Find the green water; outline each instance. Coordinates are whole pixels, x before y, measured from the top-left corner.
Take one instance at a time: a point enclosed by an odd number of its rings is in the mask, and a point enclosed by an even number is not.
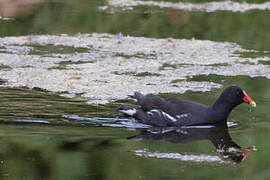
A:
[[[34,6],[32,10],[25,15],[16,19],[15,21],[8,21],[0,22],[0,36],[39,34],[56,34],[65,33],[69,34],[99,32],[102,33],[117,33],[121,32],[126,35],[152,37],[164,37],[185,38],[190,39],[194,37],[197,39],[204,39],[218,41],[226,41],[235,42],[245,47],[258,50],[269,50],[270,34],[269,36],[270,24],[269,20],[270,15],[269,11],[260,11],[256,10],[248,11],[243,13],[239,12],[224,12],[220,11],[212,13],[195,12],[191,12],[167,9],[162,9],[155,7],[137,7],[132,11],[116,11],[112,13],[105,11],[101,11],[96,7],[106,5],[104,0],[90,0],[74,1],[70,0],[66,3],[57,1],[48,1]],[[251,1],[251,3],[261,3],[257,1]]]
[[[83,101],[60,98],[53,94],[39,90],[17,89],[1,89],[1,113],[0,136],[2,147],[0,151],[0,176],[4,178],[27,179],[125,179],[161,179],[165,178],[174,179],[184,178],[189,179],[200,179],[204,177],[211,179],[228,179],[224,174],[230,174],[230,179],[265,179],[269,177],[268,159],[269,153],[268,132],[270,127],[268,109],[270,93],[266,90],[270,87],[266,85],[269,80],[263,78],[229,77],[212,75],[193,78],[199,81],[208,78],[216,82],[227,84],[238,84],[245,87],[251,97],[257,101],[257,108],[251,110],[248,105],[243,104],[236,108],[228,120],[239,124],[228,130],[234,142],[244,148],[255,146],[257,150],[251,152],[247,159],[239,164],[230,163],[181,161],[176,159],[137,157],[134,151],[140,149],[146,149],[153,152],[170,153],[177,153],[191,155],[199,155],[204,154],[214,156],[218,155],[212,143],[208,140],[199,141],[183,144],[177,144],[165,141],[153,140],[134,141],[126,138],[138,135],[140,131],[128,128],[110,127],[103,127],[95,123],[90,124],[86,121],[74,120],[62,117],[62,115],[78,115],[82,117],[121,117],[121,115],[115,112],[113,105],[108,105],[97,107],[86,105]],[[222,90],[218,89],[207,93],[189,92],[178,96],[195,100],[210,105],[218,96]],[[33,120],[23,122],[17,120]]]
[[[156,140],[147,140],[135,141],[127,138],[140,134],[140,129],[121,127],[105,127],[104,125],[120,126],[118,121],[102,123],[93,122],[87,118],[110,118],[118,119],[124,118],[121,114],[115,111],[119,104],[135,104],[129,100],[123,100],[104,105],[87,105],[81,97],[67,98],[61,97],[57,94],[37,89],[0,87],[0,138],[1,142],[0,155],[0,179],[125,179],[238,179],[270,179],[270,173],[269,130],[270,80],[265,78],[254,78],[243,76],[228,77],[213,75],[197,76],[187,79],[195,81],[212,81],[227,86],[234,84],[244,88],[257,104],[256,109],[251,109],[247,104],[243,104],[236,108],[229,117],[229,120],[238,124],[230,129],[229,132],[234,142],[245,149],[254,145],[257,150],[252,150],[246,160],[238,164],[230,163],[185,161],[177,159],[143,157],[136,155],[135,151],[139,149],[146,149],[152,152],[171,153],[178,153],[186,155],[205,155],[218,156],[216,149],[210,141],[206,140],[182,144]],[[48,1],[36,5],[25,14],[11,21],[0,21],[0,37],[36,34],[69,34],[98,32],[103,33],[121,33],[131,36],[189,38],[204,39],[216,41],[227,41],[237,43],[244,47],[261,51],[270,51],[270,31],[269,11],[249,11],[245,13],[220,12],[208,13],[179,11],[149,7],[138,7],[131,11],[117,11],[113,13],[98,10],[98,6],[104,5],[106,1],[98,0],[82,1],[70,0],[66,1]],[[223,89],[215,89],[209,92],[193,92],[189,91],[184,94],[168,94],[191,99],[210,106],[217,98]],[[44,49],[40,49],[40,54],[59,52],[57,48],[48,46]],[[82,120],[69,118],[65,115],[76,115],[87,119]],[[72,53],[73,49],[62,49],[61,53]],[[166,93],[160,96],[169,96]],[[263,55],[267,56],[268,52]]]

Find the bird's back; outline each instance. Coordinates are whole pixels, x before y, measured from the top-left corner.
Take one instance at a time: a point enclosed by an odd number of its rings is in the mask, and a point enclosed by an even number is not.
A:
[[[165,120],[163,121],[168,121],[173,119],[174,117],[173,124],[174,124],[178,126],[186,125],[199,124],[205,124],[203,123],[209,120],[207,118],[210,112],[210,108],[208,106],[195,102],[183,99],[171,97],[165,98],[153,97],[145,96],[139,93],[140,94],[135,95],[135,97],[139,97],[137,99],[140,106],[141,106],[142,110],[149,114],[153,114],[153,118],[157,119],[158,115],[159,114],[163,115],[159,118]]]

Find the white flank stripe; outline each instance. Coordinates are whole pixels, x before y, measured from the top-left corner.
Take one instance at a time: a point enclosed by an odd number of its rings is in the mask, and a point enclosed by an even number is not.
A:
[[[190,114],[191,113],[184,113],[186,114],[182,114],[176,115],[177,120],[178,119],[187,118]]]
[[[168,114],[162,111],[162,114],[168,118],[173,122],[176,122],[177,120],[175,118]]]
[[[160,110],[153,109],[155,110],[152,110],[148,112],[147,113],[153,116],[154,113],[158,114],[158,116],[162,117],[163,116],[168,119],[172,121],[172,122],[176,122],[177,120],[175,118],[168,114]]]

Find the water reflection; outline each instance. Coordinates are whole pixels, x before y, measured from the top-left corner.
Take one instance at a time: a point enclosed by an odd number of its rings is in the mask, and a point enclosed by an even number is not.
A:
[[[195,128],[188,128],[166,127],[154,127],[147,129],[142,129],[139,135],[135,136],[128,139],[139,140],[145,139],[148,140],[161,140],[168,141],[174,143],[187,143],[196,141],[207,140],[211,141],[215,147],[218,153],[220,160],[226,162],[230,162],[239,163],[245,160],[251,151],[249,148],[243,149],[236,143],[232,139],[228,131],[228,127],[220,126],[206,126],[206,129],[203,126]],[[138,154],[138,151],[136,154],[140,156],[153,157],[170,157],[160,153],[159,155],[151,153],[145,151],[142,153]],[[201,161],[203,156],[191,156],[188,158],[192,161]],[[216,158],[214,161],[212,155],[211,158],[207,155],[208,159],[204,158],[208,162],[218,161]],[[184,159],[178,157],[182,157],[178,155],[176,159]],[[187,159],[187,157],[184,158]]]
[[[127,131],[118,132],[119,128],[87,127],[61,126],[29,124],[24,126],[22,122],[15,124],[10,124],[0,123],[0,141],[1,145],[0,152],[0,179],[21,179],[21,177],[27,177],[27,179],[111,179],[109,178],[102,178],[102,176],[107,176],[109,167],[114,167],[118,170],[117,164],[125,162],[121,158],[129,158],[130,154],[125,147],[125,145],[118,140],[120,136],[127,137],[134,133],[133,132]],[[113,175],[117,176],[120,172],[120,167],[118,172]],[[120,178],[112,178],[116,179]]]
[[[178,154],[177,156],[173,156],[169,153],[158,153],[152,153],[147,150],[139,150],[135,151],[136,155],[148,157],[166,158],[181,159],[179,160],[200,162],[204,161],[211,162],[230,162],[239,163],[245,160],[250,153],[251,152],[250,148],[242,148],[237,144],[233,141],[228,131],[228,127],[233,127],[237,123],[229,122],[225,125],[216,124],[216,126],[212,125],[198,126],[184,126],[180,128],[178,127],[155,127],[147,125],[142,124],[137,122],[133,119],[109,118],[94,118],[82,117],[75,115],[64,115],[65,118],[80,121],[80,123],[95,124],[96,126],[119,127],[123,127],[135,130],[136,129],[140,129],[140,134],[135,136],[130,137],[127,139],[140,140],[144,139],[147,140],[161,140],[168,141],[174,143],[187,143],[196,141],[207,140],[211,141],[217,151],[219,156],[199,155],[190,155],[190,156]],[[63,143],[62,147],[69,148],[79,147],[77,146],[86,141],[83,140],[79,142]]]

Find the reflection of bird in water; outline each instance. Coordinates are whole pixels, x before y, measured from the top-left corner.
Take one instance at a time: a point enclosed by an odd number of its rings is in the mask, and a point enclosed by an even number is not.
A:
[[[124,106],[120,107],[118,110],[126,115],[136,118],[139,122],[150,125],[163,127],[172,126],[177,126],[177,127],[194,125],[211,124],[221,123],[226,124],[228,115],[229,115],[233,108],[242,103],[245,102],[249,104],[254,107],[256,106],[256,103],[249,97],[245,91],[240,88],[236,86],[230,86],[224,90],[216,102],[211,107],[195,102],[187,100],[172,97],[166,98],[152,97],[146,96],[138,92],[135,92],[134,97],[138,102],[141,108],[135,108]]]
[[[228,132],[228,128],[223,126],[219,126],[215,127],[215,126],[204,128],[203,126],[196,128],[188,128],[166,127],[154,127],[149,129],[145,129],[141,130],[140,134],[129,138],[129,139],[138,140],[144,139],[151,140],[163,140],[175,143],[187,143],[195,141],[204,140],[209,140],[212,142],[220,156],[223,161],[229,161],[239,163],[246,159],[250,152],[250,149],[243,149],[233,141]]]

